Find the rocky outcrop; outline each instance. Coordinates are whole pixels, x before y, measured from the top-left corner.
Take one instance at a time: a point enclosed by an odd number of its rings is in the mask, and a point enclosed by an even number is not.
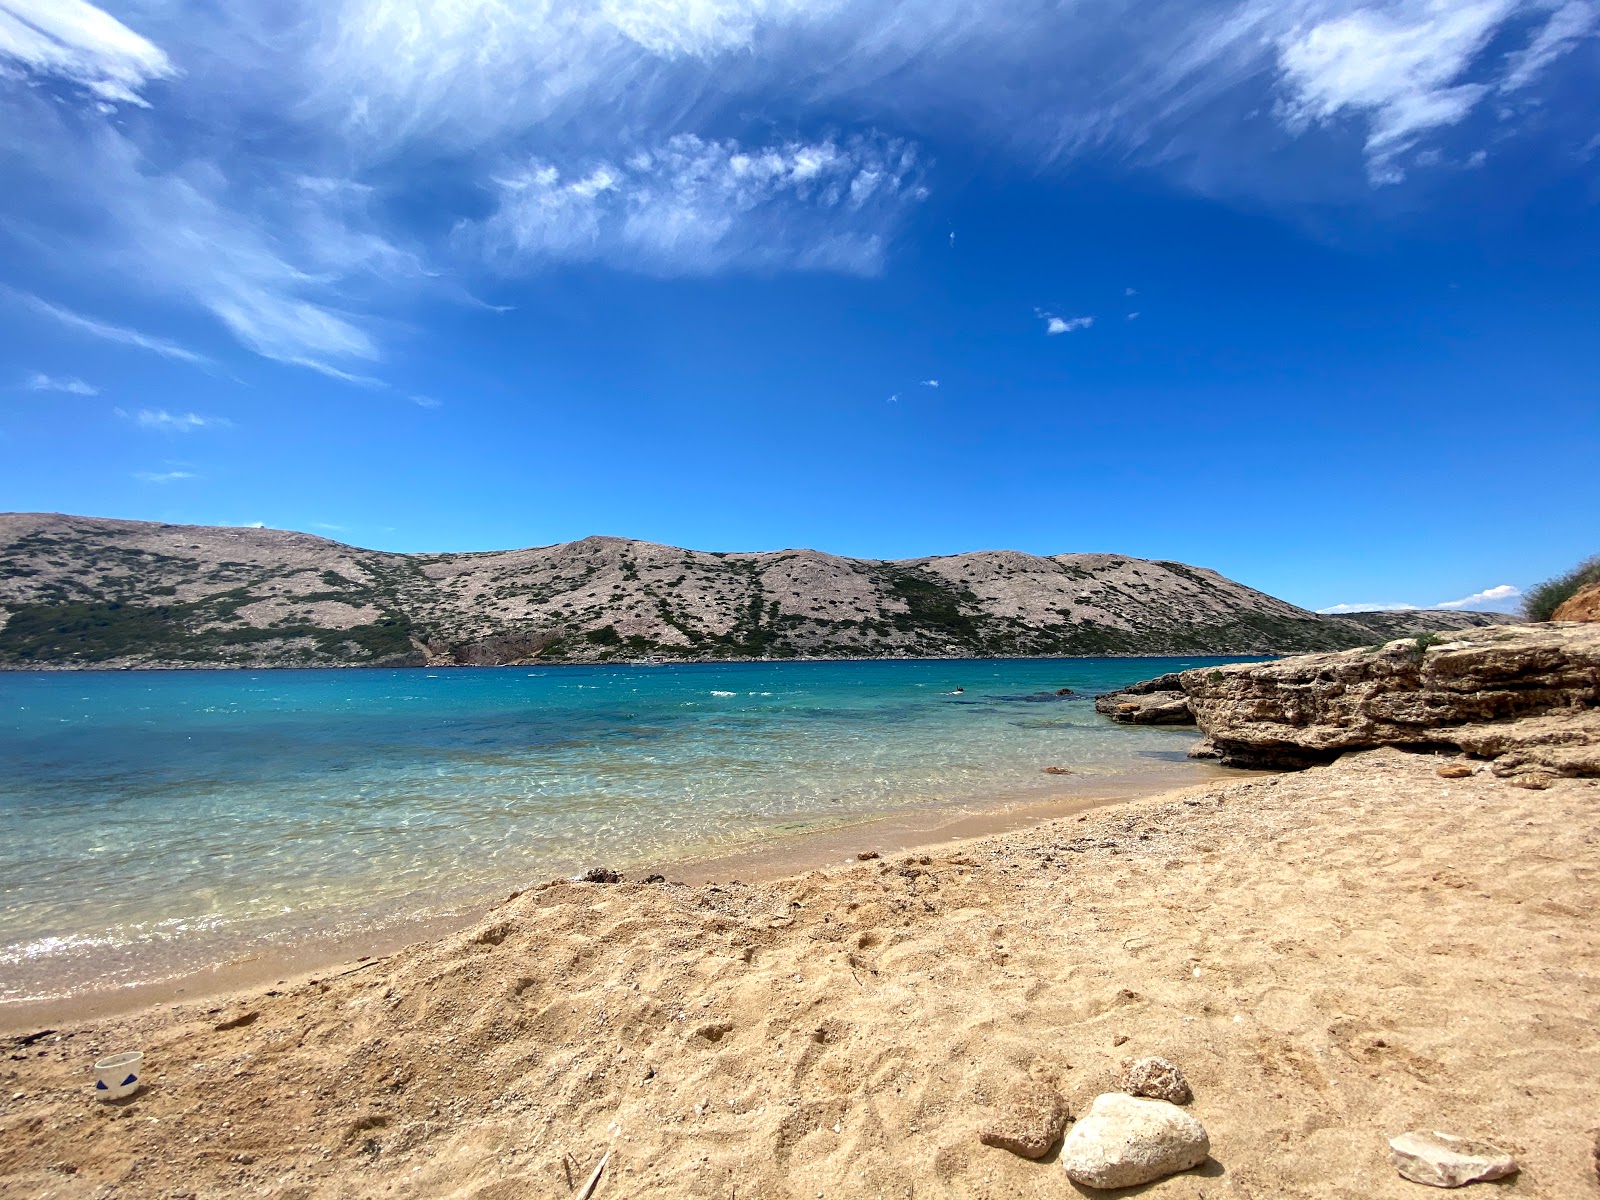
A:
[[[1558,775],[1600,775],[1600,625],[1539,624],[1464,631],[1447,641],[1426,637],[1396,641],[1368,649],[1186,671],[1179,678],[1187,707],[1205,735],[1207,749],[1228,766],[1296,768],[1329,761],[1346,751],[1384,745],[1453,748],[1490,761],[1497,775],[1544,771]]]
[[[1552,621],[1594,622],[1600,620],[1600,581],[1584,587],[1557,607],[1552,614]]]
[[[1097,711],[1119,723],[1138,725],[1181,725],[1194,723],[1178,673],[1169,673],[1096,698],[1095,705]]]

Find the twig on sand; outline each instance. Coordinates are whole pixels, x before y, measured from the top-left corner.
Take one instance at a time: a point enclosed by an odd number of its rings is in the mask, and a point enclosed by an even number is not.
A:
[[[335,978],[343,977],[366,970],[379,965],[387,961],[389,956],[385,956],[362,964],[338,973]]]
[[[597,1186],[613,1152],[608,1150],[586,1182],[577,1194],[575,1200],[588,1200],[593,1194]]]

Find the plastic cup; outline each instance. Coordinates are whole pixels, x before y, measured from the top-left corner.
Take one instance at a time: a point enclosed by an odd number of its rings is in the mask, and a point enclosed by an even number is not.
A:
[[[133,1094],[140,1086],[140,1072],[144,1055],[142,1051],[130,1051],[108,1057],[95,1063],[94,1068],[97,1080],[95,1087],[97,1097],[104,1101],[120,1099]]]

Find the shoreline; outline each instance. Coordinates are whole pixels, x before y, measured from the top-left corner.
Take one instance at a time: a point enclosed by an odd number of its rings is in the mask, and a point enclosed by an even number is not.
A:
[[[688,885],[770,883],[857,861],[856,855],[867,850],[883,855],[926,851],[951,844],[1030,829],[1050,821],[1131,802],[1170,798],[1262,774],[1198,761],[1188,765],[1194,782],[1176,783],[1163,772],[1131,772],[1121,780],[1085,778],[1086,789],[1041,800],[994,795],[924,805],[813,829],[775,833],[723,851],[693,847],[681,856],[622,862],[627,883],[655,874],[667,874],[670,883]],[[226,1000],[276,987],[291,987],[358,969],[467,929],[507,900],[487,896],[440,913],[399,918],[365,929],[321,934],[168,976],[111,987],[0,1002],[0,1038],[24,1036],[51,1025],[80,1023],[139,1014],[155,1008]],[[511,892],[513,897],[562,880],[534,879]]]
[[[0,1191],[20,1195],[284,1195],[300,1199],[567,1196],[607,1158],[598,1197],[993,1195],[1042,1200],[1070,1191],[1053,1156],[1032,1162],[979,1140],[1017,1085],[1048,1088],[1079,1119],[1117,1080],[1123,1059],[1157,1054],[1179,1065],[1194,1091],[1188,1110],[1209,1132],[1210,1160],[1159,1184],[1162,1197],[1413,1200],[1417,1189],[1390,1165],[1387,1140],[1408,1129],[1441,1129],[1506,1147],[1523,1167],[1512,1189],[1532,1200],[1566,1200],[1593,1187],[1594,980],[1600,977],[1600,874],[1592,839],[1600,779],[1559,778],[1534,791],[1485,771],[1438,774],[1464,757],[1378,749],[1296,773],[1238,776],[1029,823],[1022,828],[757,882],[673,886],[547,882],[500,904],[471,927],[356,968],[237,996],[55,1026],[52,1034],[12,1044],[0,1099]],[[128,1048],[144,1051],[144,1088],[122,1102],[95,1103],[91,1063]]]

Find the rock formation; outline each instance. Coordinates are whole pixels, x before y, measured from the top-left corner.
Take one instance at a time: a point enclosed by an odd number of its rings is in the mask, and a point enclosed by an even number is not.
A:
[[[1206,737],[1194,754],[1219,758],[1225,766],[1295,768],[1330,761],[1345,751],[1387,745],[1456,749],[1491,762],[1495,774],[1600,775],[1600,626],[1542,624],[1465,630],[1448,640],[1425,636],[1358,650],[1186,671],[1177,677],[1184,706]],[[1098,699],[1096,707],[1120,721],[1136,716],[1122,707],[1145,702],[1138,695],[1124,702],[1120,693]],[[1167,709],[1178,703],[1165,678],[1140,687],[1160,686]]]
[[[512,551],[409,555],[366,550],[290,531],[170,525],[46,514],[0,514],[0,667],[459,665],[664,659],[1284,653],[1362,645],[1378,637],[1499,622],[1498,614],[1465,613],[1317,615],[1197,567],[1107,554],[1029,555],[1006,550],[894,561],[848,559],[807,549],[764,553],[710,553],[611,537]]]
[[[1584,587],[1557,607],[1552,614],[1552,621],[1600,622],[1600,581]]]

